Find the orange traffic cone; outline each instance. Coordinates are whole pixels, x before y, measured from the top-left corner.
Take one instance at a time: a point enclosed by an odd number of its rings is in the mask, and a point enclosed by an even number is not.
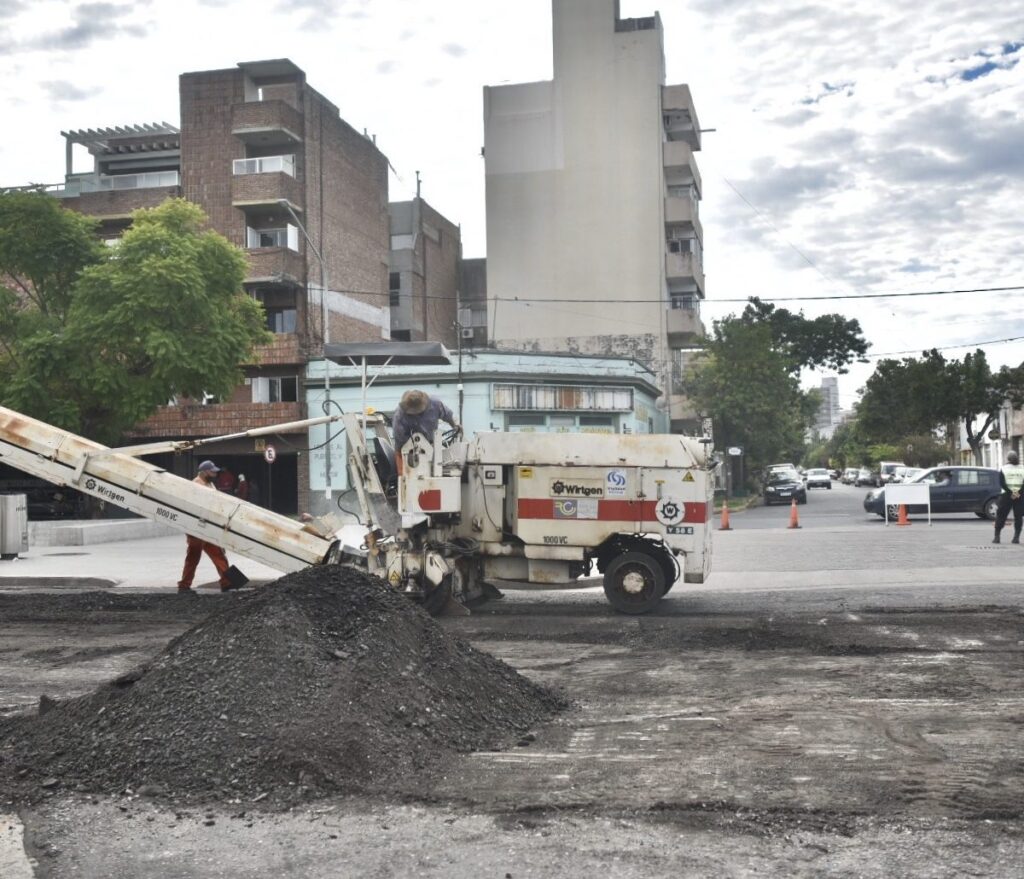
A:
[[[790,529],[797,529],[801,528],[799,521],[796,498],[793,498],[791,505],[790,521],[788,527]]]
[[[720,527],[719,530],[726,531],[731,530],[729,509],[727,501],[722,508]]]
[[[898,519],[896,523],[899,526],[908,526],[911,524],[907,514],[907,508],[905,504],[900,504],[898,508]]]

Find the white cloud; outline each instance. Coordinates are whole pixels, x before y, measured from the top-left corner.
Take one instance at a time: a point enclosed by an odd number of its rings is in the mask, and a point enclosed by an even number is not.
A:
[[[622,0],[623,16],[645,16],[662,7],[669,82],[689,82],[706,135],[699,159],[704,179],[704,228],[709,320],[739,309],[718,299],[965,288],[1024,282],[1024,149],[1024,23],[1023,0],[983,4],[938,0],[926,4],[877,0],[841,5],[825,0]],[[6,125],[20,135],[0,142],[1,184],[58,180],[63,170],[63,130],[178,118],[177,76],[184,71],[222,68],[261,58],[291,58],[356,130],[368,129],[398,171],[390,186],[393,199],[410,198],[420,169],[424,196],[462,227],[466,256],[484,255],[482,86],[551,78],[550,0],[498,4],[459,0],[430,5],[413,0],[191,0],[149,3],[0,0],[0,75],[13,84],[0,98]],[[876,352],[1008,337],[1024,294],[979,294],[904,300],[806,302],[807,315],[836,311],[861,319]],[[995,363],[1024,360],[1024,346],[1003,345],[988,350]],[[845,406],[870,372],[869,366],[840,381]]]

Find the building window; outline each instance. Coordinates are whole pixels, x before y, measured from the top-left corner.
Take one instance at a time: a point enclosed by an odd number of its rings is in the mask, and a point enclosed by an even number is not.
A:
[[[298,227],[287,223],[286,226],[278,228],[258,229],[247,227],[246,234],[246,246],[250,249],[285,247],[298,253]]]
[[[257,403],[298,402],[298,379],[294,376],[288,377],[272,377],[266,378],[262,377],[252,379],[252,402]]]
[[[491,392],[493,409],[562,411],[632,412],[633,408],[633,394],[632,389],[594,386],[556,385],[531,385],[494,383]]]
[[[511,432],[544,432],[546,429],[546,416],[541,414],[513,413],[509,413],[506,417],[506,422],[507,430]]]
[[[389,275],[389,298],[390,306],[394,308],[400,306],[401,302],[401,274],[397,272],[391,272]]]
[[[233,175],[244,175],[282,172],[295,177],[295,156],[295,154],[242,159],[233,160]]]
[[[295,308],[265,308],[266,318],[266,328],[274,334],[296,333],[297,313]]]
[[[579,424],[580,432],[585,433],[615,433],[615,420],[612,416],[596,415],[579,415]]]

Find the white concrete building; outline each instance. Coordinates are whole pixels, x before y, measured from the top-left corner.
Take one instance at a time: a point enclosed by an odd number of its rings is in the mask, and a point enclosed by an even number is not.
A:
[[[702,138],[688,86],[666,84],[661,18],[620,19],[618,0],[552,0],[554,63],[551,81],[484,88],[487,227],[487,288],[490,342],[498,348],[635,357],[657,374],[674,430],[693,422],[682,398],[671,392],[686,349],[703,335],[698,306],[704,295],[701,227],[698,212],[702,183],[694,157]]]
[[[821,402],[816,418],[815,427],[820,436],[826,439],[831,438],[836,428],[841,422],[841,412],[839,399],[838,378],[833,376],[822,378],[819,391],[821,395]]]

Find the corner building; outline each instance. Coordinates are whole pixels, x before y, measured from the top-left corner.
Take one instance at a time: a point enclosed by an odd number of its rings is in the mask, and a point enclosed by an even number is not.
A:
[[[370,136],[342,120],[338,108],[308,84],[304,72],[288,59],[241,63],[229,69],[185,73],[180,76],[180,128],[165,123],[65,132],[68,157],[64,185],[47,189],[67,207],[101,219],[101,235],[113,243],[128,226],[132,210],[156,206],[168,197],[182,197],[203,207],[213,228],[247,252],[248,266],[244,289],[264,305],[273,341],[257,350],[253,363],[245,365],[246,380],[227,400],[179,400],[134,429],[132,441],[211,437],[323,414],[307,411],[304,384],[310,362],[321,360],[323,342],[373,341],[395,337],[454,342],[460,230],[418,198],[395,208],[402,234],[396,237],[388,201],[388,159]],[[310,508],[308,432],[297,431],[266,440],[278,453],[272,466],[264,462],[263,443],[239,439],[157,463],[188,477],[201,457],[210,457],[261,486],[260,502],[286,514]],[[75,174],[72,150],[83,147],[92,156],[92,169]]]
[[[694,155],[701,147],[700,127],[687,85],[666,85],[661,17],[621,19],[617,0],[553,0],[553,80],[484,88],[487,243],[486,282],[491,345],[503,349],[632,357],[652,369],[664,394],[659,402],[674,431],[697,429],[696,417],[677,390],[687,348],[699,342],[703,332],[699,309],[704,294],[703,233],[698,215],[702,184]]]

